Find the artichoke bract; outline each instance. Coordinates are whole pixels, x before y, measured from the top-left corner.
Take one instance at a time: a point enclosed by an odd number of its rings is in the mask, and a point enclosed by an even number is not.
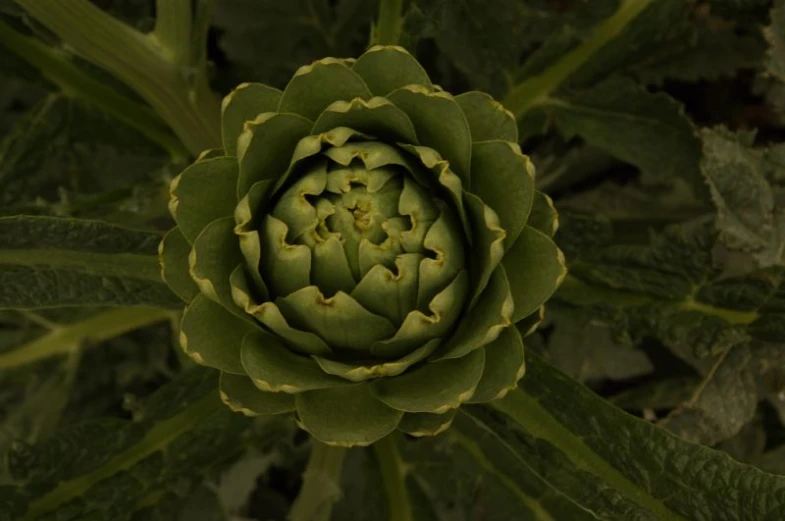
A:
[[[448,427],[459,405],[501,398],[525,374],[522,333],[540,318],[543,302],[554,292],[566,272],[562,254],[551,239],[557,225],[549,198],[534,190],[534,168],[518,147],[516,119],[486,93],[470,92],[454,97],[433,84],[420,64],[401,47],[379,45],[355,60],[327,58],[297,70],[283,92],[261,84],[242,84],[224,99],[222,116],[223,150],[208,151],[172,181],[170,210],[178,226],[166,235],[160,247],[164,280],[187,302],[181,325],[181,347],[198,363],[221,370],[220,397],[234,410],[250,415],[294,413],[300,426],[325,443],[348,446],[368,445],[397,429],[413,435],[435,435]]]

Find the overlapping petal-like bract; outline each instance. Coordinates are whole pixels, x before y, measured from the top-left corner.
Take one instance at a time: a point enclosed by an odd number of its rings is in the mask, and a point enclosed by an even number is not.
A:
[[[197,362],[221,370],[221,398],[233,409],[249,415],[294,413],[301,426],[323,442],[349,446],[371,444],[397,428],[413,435],[434,435],[446,429],[460,404],[494,400],[515,386],[525,371],[520,329],[532,328],[541,315],[541,307],[566,274],[562,255],[551,239],[556,225],[549,198],[534,191],[532,163],[519,151],[515,119],[487,94],[471,92],[454,97],[437,88],[414,58],[400,47],[374,47],[356,60],[324,59],[299,69],[283,92],[260,84],[242,84],[223,100],[223,150],[206,152],[172,182],[170,208],[177,225],[161,242],[163,278],[188,304],[182,320],[181,347]],[[510,326],[523,320],[526,328]]]

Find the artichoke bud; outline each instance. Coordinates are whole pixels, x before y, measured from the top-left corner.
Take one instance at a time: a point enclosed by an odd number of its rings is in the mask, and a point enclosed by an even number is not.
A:
[[[234,410],[249,415],[294,413],[299,425],[325,443],[349,446],[368,445],[397,429],[416,436],[436,435],[448,427],[458,406],[498,399],[515,386],[524,373],[523,343],[515,322],[521,321],[530,333],[542,316],[542,305],[566,274],[562,255],[551,239],[556,217],[549,229],[526,223],[534,205],[548,198],[535,192],[533,167],[517,146],[517,122],[487,94],[471,92],[454,97],[436,87],[416,60],[400,47],[373,47],[357,60],[324,59],[298,70],[283,92],[261,84],[242,84],[224,99],[222,120],[223,150],[204,154],[172,182],[170,208],[177,225],[165,238],[160,249],[164,280],[187,304],[181,328],[182,349],[199,363],[221,370],[221,398]]]

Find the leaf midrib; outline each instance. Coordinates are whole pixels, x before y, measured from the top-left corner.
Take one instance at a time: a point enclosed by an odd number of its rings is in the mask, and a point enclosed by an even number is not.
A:
[[[536,438],[546,440],[563,453],[576,468],[596,476],[642,507],[655,514],[660,521],[689,521],[688,519],[671,510],[665,504],[631,481],[618,470],[584,443],[583,439],[571,431],[555,418],[533,397],[521,390],[511,392],[504,398],[491,403],[492,406],[515,420],[521,428],[527,431]],[[561,491],[567,495],[570,491]]]
[[[6,264],[45,269],[69,269],[88,274],[115,277],[126,277],[136,279],[162,282],[157,256],[125,253],[105,254],[67,250],[49,249],[1,249],[0,254],[0,265]]]

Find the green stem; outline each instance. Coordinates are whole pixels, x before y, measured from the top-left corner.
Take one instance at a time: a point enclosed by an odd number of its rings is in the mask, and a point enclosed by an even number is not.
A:
[[[380,0],[378,16],[377,22],[374,29],[373,40],[372,44],[379,45],[398,45],[401,34],[403,25],[402,10],[402,0]]]
[[[161,46],[155,34],[146,35],[109,15],[87,0],[59,0],[55,2],[41,2],[37,0],[15,0],[34,18],[52,31],[84,57],[118,77],[131,87],[152,106],[174,131],[194,156],[206,149],[220,147],[220,107],[218,101],[206,85],[206,71],[178,65],[161,52]]]
[[[191,33],[193,12],[191,0],[156,0],[156,22],[153,34],[164,50],[168,58],[174,63],[181,65],[188,65],[192,63],[191,49],[192,39]]]
[[[332,511],[332,506],[341,496],[340,482],[344,460],[347,448],[326,445],[312,438],[311,453],[303,477],[303,485],[288,514],[289,521],[329,521]]]
[[[0,353],[0,369],[6,370],[39,361],[46,358],[58,355],[66,354],[79,350],[86,342],[97,343],[110,339],[128,332],[169,318],[173,312],[159,309],[141,308],[117,308],[99,313],[81,321],[62,326],[57,326],[48,333],[15,349]]]
[[[398,436],[391,434],[380,440],[372,445],[380,468],[387,497],[390,516],[388,521],[413,521],[410,502],[405,480],[407,469],[401,458],[396,441]]]
[[[553,65],[539,75],[528,79],[511,89],[502,104],[513,113],[520,120],[530,109],[541,103],[568,78],[595,54],[599,50],[619,35],[653,0],[623,0],[614,14],[596,27],[592,36],[574,49],[563,56]]]
[[[139,131],[169,152],[173,159],[178,159],[188,155],[182,143],[170,133],[166,125],[153,110],[146,106],[135,102],[119,94],[93,78],[74,65],[64,54],[58,52],[34,38],[23,35],[0,21],[0,43],[35,67],[49,81],[58,87],[67,96],[85,99],[113,117]]]

